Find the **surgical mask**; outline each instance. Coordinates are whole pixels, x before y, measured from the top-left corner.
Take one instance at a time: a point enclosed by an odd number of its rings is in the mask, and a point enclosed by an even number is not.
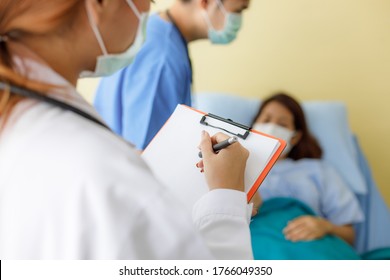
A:
[[[97,61],[96,66],[94,71],[83,71],[79,77],[99,77],[112,75],[116,72],[132,63],[136,55],[141,48],[145,40],[145,36],[148,13],[140,13],[132,1],[133,0],[125,0],[139,20],[138,28],[133,44],[125,51],[121,53],[117,54],[108,54],[107,50],[104,43],[101,35],[96,24],[93,19],[87,6],[87,13],[90,24],[93,31],[101,49],[103,53],[103,55],[97,57]]]
[[[237,36],[239,30],[240,30],[242,23],[242,15],[237,13],[228,13],[220,0],[216,0],[218,6],[224,15],[225,19],[224,26],[222,30],[215,30],[208,15],[206,11],[204,11],[203,15],[208,26],[208,36],[210,41],[214,44],[227,44],[233,41]]]
[[[291,151],[292,147],[291,140],[294,136],[296,132],[286,128],[273,123],[257,123],[253,125],[253,129],[257,130],[263,133],[282,139],[286,141],[286,146],[282,153],[282,156],[287,156],[287,154]]]

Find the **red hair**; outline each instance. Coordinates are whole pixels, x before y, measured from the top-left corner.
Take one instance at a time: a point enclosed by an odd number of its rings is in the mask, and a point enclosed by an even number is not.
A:
[[[24,36],[43,35],[62,32],[71,26],[78,9],[85,2],[82,0],[0,0],[0,35],[3,40],[0,40],[0,81],[7,84],[12,84],[20,86],[45,93],[53,86],[32,81],[14,71],[11,57],[12,51],[9,47],[9,41],[22,41]],[[13,94],[7,90],[0,90],[0,120],[3,125],[15,104],[19,102],[22,98]]]

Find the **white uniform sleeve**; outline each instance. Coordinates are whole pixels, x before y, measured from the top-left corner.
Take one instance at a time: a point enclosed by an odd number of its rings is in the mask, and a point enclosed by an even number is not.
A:
[[[195,205],[193,209],[193,219],[196,227],[201,234],[210,250],[216,259],[253,259],[249,225],[252,207],[252,204],[248,205],[246,195],[244,192],[222,189],[218,189],[209,192],[200,199]]]

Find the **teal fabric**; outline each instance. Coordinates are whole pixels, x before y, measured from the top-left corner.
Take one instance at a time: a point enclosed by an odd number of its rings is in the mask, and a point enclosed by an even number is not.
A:
[[[362,255],[362,259],[367,260],[390,260],[390,248],[380,248],[382,249],[378,249],[370,251]]]
[[[260,209],[259,214],[253,218],[250,227],[251,231],[252,243],[254,258],[258,260],[262,259],[275,260],[356,260],[362,259],[353,248],[345,242],[339,238],[334,236],[328,235],[318,240],[310,241],[293,242],[286,240],[282,231],[289,221],[297,217],[304,215],[314,215],[314,213],[308,206],[297,200],[289,198],[276,198],[265,201]]]

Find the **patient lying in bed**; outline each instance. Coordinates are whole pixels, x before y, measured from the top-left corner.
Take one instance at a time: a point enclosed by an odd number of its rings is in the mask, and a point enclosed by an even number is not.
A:
[[[281,158],[275,165],[259,189],[260,196],[255,197],[255,206],[260,206],[260,197],[264,202],[259,213],[253,220],[251,226],[254,252],[255,258],[280,259],[307,259],[354,259],[359,257],[348,243],[353,245],[355,234],[353,225],[362,222],[364,218],[358,202],[355,196],[334,169],[321,160],[322,151],[317,142],[309,133],[303,111],[298,102],[286,94],[277,94],[262,102],[262,106],[254,120],[253,128],[268,134],[284,139],[288,144]],[[271,246],[268,251],[263,246]]]

